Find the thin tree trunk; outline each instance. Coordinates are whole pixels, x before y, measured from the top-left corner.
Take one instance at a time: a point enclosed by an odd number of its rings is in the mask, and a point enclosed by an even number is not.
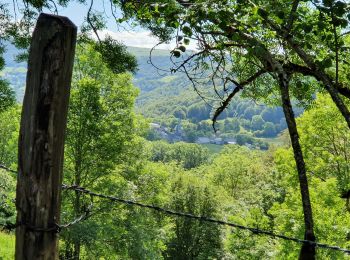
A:
[[[305,164],[299,140],[299,137],[296,123],[289,94],[289,76],[285,73],[279,75],[279,85],[281,93],[282,103],[283,109],[288,127],[289,132],[295,160],[297,168],[300,186],[300,190],[301,194],[305,228],[304,239],[312,241],[316,239],[314,234],[312,210],[309,192],[308,183],[306,172]],[[307,244],[303,244],[300,252],[299,259],[315,259],[316,253],[315,247]]]
[[[340,89],[344,93],[345,88],[340,85],[332,80],[328,75],[317,66],[313,60],[313,58],[304,51],[291,37],[287,37],[286,39],[288,43],[291,47],[305,63],[310,69],[314,71],[315,76],[318,81],[322,83],[329,94],[344,118],[347,123],[350,129],[350,111],[344,103],[339,94]]]

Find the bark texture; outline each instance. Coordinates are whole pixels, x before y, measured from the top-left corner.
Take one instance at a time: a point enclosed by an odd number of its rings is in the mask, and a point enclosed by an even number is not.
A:
[[[313,217],[308,185],[308,179],[307,179],[305,163],[303,156],[302,150],[300,145],[298,132],[293,110],[289,94],[289,78],[287,74],[284,73],[279,75],[279,82],[281,94],[283,110],[285,115],[286,120],[289,132],[298,174],[301,194],[303,210],[305,230],[304,239],[312,241],[315,241],[314,228]],[[311,260],[316,258],[316,251],[315,247],[307,244],[303,244],[300,252],[299,259],[304,260]]]
[[[58,241],[57,226],[60,214],[60,193],[62,181],[64,142],[70,87],[76,40],[76,27],[68,18],[53,15],[41,14],[38,19],[33,35],[30,50],[25,94],[22,113],[19,141],[19,152],[16,202],[17,214],[16,245],[15,259],[19,260],[24,259],[58,259]]]

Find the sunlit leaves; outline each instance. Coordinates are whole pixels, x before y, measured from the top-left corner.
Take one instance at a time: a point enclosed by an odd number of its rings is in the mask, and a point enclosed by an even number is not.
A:
[[[94,46],[96,51],[100,52],[103,60],[113,72],[117,74],[119,73],[130,72],[135,73],[137,70],[137,62],[135,57],[128,52],[125,45],[114,40],[110,37],[106,37],[103,41],[95,43]]]
[[[111,186],[118,187],[119,183],[111,182],[110,175],[117,165],[129,160],[128,148],[132,145],[135,136],[139,131],[135,129],[133,107],[137,91],[131,83],[131,78],[129,74],[115,74],[109,67],[103,59],[100,53],[95,50],[96,46],[89,44],[78,46],[74,69],[68,116],[67,131],[65,147],[65,183],[74,183],[101,191]],[[83,245],[88,249],[95,247],[98,242],[94,243],[97,238],[102,238],[103,234],[110,233],[105,230],[106,226],[102,225],[100,221],[91,219],[83,224],[78,225],[73,229],[61,235],[67,246],[66,255],[70,253],[69,245],[76,243]],[[77,195],[73,197],[63,196],[62,219],[68,219],[80,214],[89,203],[89,199]],[[95,206],[103,207],[103,203],[96,203]]]
[[[7,81],[3,80],[0,79],[0,113],[4,111],[15,104],[16,100],[15,97],[15,93],[13,89],[12,89]]]
[[[301,135],[301,141],[305,149],[305,156],[311,170],[324,177],[337,177],[339,190],[344,191],[350,188],[350,177],[347,169],[349,168],[350,163],[347,158],[347,153],[346,151],[350,145],[350,133],[341,115],[331,101],[330,98],[323,95],[319,95],[311,109],[305,112],[303,116],[299,120],[299,124]]]

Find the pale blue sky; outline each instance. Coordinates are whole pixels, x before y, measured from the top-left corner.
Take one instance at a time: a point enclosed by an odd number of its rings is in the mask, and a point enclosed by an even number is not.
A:
[[[71,1],[68,6],[69,7],[64,8],[57,5],[59,15],[68,16],[78,27],[82,24],[89,8],[90,3],[84,4],[80,3],[77,1]],[[115,32],[117,28],[110,10],[110,4],[109,0],[95,0],[93,5],[93,9],[100,12],[105,12],[108,17],[106,20],[108,29]],[[7,4],[12,8],[9,8],[12,14],[14,14],[13,4],[13,0],[3,0],[3,2]],[[18,12],[18,8],[22,8],[23,4],[21,0],[17,0],[18,4],[16,6],[16,12]],[[121,12],[118,10],[116,11],[117,16],[121,17]],[[50,12],[49,10],[45,9],[44,12]],[[141,30],[138,27],[137,30]]]
[[[158,43],[158,40],[150,35],[150,33],[142,28],[138,27],[132,27],[127,24],[125,24],[121,27],[118,28],[111,13],[109,0],[95,0],[94,3],[93,8],[95,11],[104,12],[104,17],[106,17],[107,29],[99,33],[102,38],[107,34],[111,36],[115,39],[124,43],[125,45],[130,46],[147,48],[151,48]],[[75,0],[74,0],[69,3],[68,7],[64,8],[57,5],[58,13],[60,15],[67,16],[74,23],[79,27],[80,27],[84,20],[89,8],[90,2],[86,4],[82,4]],[[171,50],[175,48],[175,40],[169,44],[162,44],[156,48]],[[11,8],[12,14],[14,13],[13,8],[13,0],[0,0],[8,4]],[[21,4],[23,7],[22,0],[17,0],[19,7],[16,6],[16,12],[18,12],[18,8],[21,8]],[[196,46],[194,42],[191,42],[189,49],[196,49]],[[116,14],[118,18],[122,18],[121,12],[117,9]],[[49,10],[42,10],[45,12],[49,12]]]

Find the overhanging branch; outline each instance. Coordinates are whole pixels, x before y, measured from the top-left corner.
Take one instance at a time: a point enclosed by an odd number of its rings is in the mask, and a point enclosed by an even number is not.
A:
[[[228,106],[235,95],[247,85],[254,81],[259,77],[267,72],[267,71],[262,69],[257,72],[246,80],[240,83],[233,79],[229,77],[226,78],[225,83],[226,84],[227,82],[231,82],[236,86],[233,90],[228,96],[221,104],[216,110],[213,116],[212,122],[213,121],[212,125],[215,132],[217,131],[215,127],[215,122],[216,124],[217,119],[220,115]]]

